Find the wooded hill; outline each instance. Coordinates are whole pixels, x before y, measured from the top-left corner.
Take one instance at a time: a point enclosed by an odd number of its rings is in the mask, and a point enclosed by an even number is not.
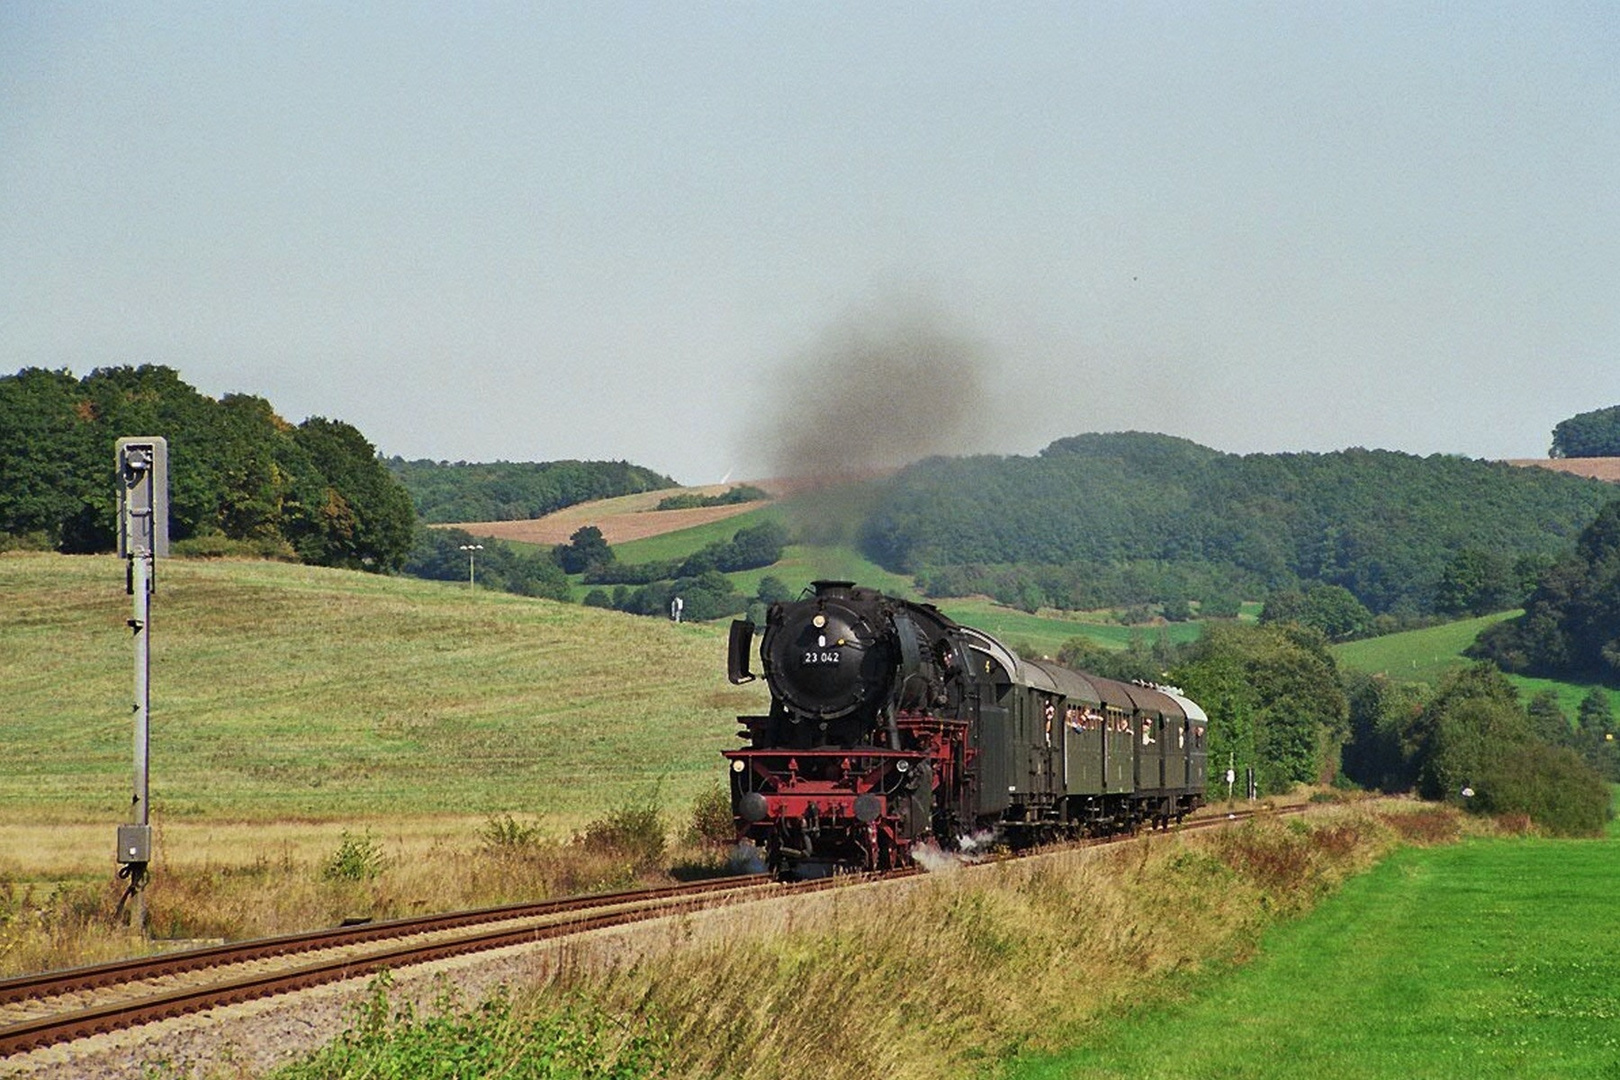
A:
[[[1170,436],[1135,433],[1081,435],[1056,441],[1035,457],[932,458],[878,482],[858,535],[865,555],[891,571],[914,574],[929,595],[984,593],[1016,606],[1079,609],[1136,604],[1164,605],[1167,615],[1195,600],[1221,611],[1244,599],[1320,583],[1344,587],[1375,614],[1419,615],[1441,609],[1470,610],[1469,598],[1442,591],[1442,583],[1466,570],[1498,579],[1480,586],[1509,592],[1501,608],[1521,602],[1541,571],[1566,552],[1604,504],[1620,495],[1612,484],[1546,471],[1445,455],[1422,457],[1390,451],[1234,455]]]
[[[388,469],[410,493],[420,519],[427,524],[531,520],[583,502],[678,487],[674,479],[625,461],[595,462],[569,460],[540,463],[499,462],[487,463],[411,461],[396,456],[386,460]]]

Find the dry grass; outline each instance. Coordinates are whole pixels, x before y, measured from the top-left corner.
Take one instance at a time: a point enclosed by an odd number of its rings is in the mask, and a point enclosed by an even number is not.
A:
[[[145,898],[151,941],[131,933],[121,910],[125,888],[110,872],[88,873],[70,855],[57,874],[38,880],[41,865],[21,863],[10,853],[0,859],[0,977],[89,964],[204,941],[251,939],[335,925],[348,918],[382,919],[657,884],[727,872],[726,851],[690,837],[685,825],[672,845],[669,835],[670,816],[645,803],[627,805],[561,835],[538,819],[502,815],[481,819],[392,821],[346,826],[329,823],[190,826],[223,833],[192,845],[160,844]],[[76,845],[91,842],[84,828],[74,830]],[[166,856],[165,850],[186,850],[185,858]],[[106,835],[98,835],[105,857]]]
[[[658,502],[672,495],[671,490],[659,490],[577,504],[536,519],[514,521],[474,522],[443,526],[462,529],[477,536],[487,536],[528,543],[551,545],[569,542],[574,532],[585,526],[597,526],[608,544],[615,545],[720,521],[760,508],[761,502],[661,511],[654,509]],[[734,485],[726,484],[679,489],[683,492],[713,496],[722,495]]]
[[[697,935],[685,946],[628,960],[607,972],[575,969],[546,991],[584,994],[634,1023],[651,1023],[669,1038],[672,1074],[693,1077],[781,1078],[837,1074],[924,1078],[958,1077],[1024,1050],[1063,1046],[1088,1024],[1132,1004],[1164,998],[1183,974],[1248,958],[1266,926],[1300,911],[1396,846],[1407,810],[1350,806],[1319,809],[1306,821],[1261,820],[1227,830],[936,874],[896,885],[740,908],[719,930]]]

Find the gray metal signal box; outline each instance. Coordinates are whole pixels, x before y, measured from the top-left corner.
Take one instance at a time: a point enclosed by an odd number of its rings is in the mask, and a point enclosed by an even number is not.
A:
[[[164,557],[169,556],[167,443],[163,437],[124,437],[116,441],[116,464],[119,476],[118,553],[121,557],[132,558],[142,555]]]
[[[121,864],[146,864],[151,861],[152,849],[152,827],[146,824],[127,824],[118,826],[117,835],[118,852],[117,861]]]

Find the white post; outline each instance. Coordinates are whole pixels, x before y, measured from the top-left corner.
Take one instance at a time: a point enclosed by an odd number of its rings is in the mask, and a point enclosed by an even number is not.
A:
[[[467,552],[469,561],[469,589],[475,588],[475,555],[476,551],[485,549],[482,544],[472,544],[470,545],[461,545],[460,550]]]

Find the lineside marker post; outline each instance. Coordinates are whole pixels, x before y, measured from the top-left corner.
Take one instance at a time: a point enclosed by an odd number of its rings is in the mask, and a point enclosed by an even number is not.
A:
[[[126,583],[134,605],[129,625],[134,636],[134,784],[131,823],[117,828],[119,876],[129,881],[124,900],[130,901],[130,924],[137,932],[146,933],[143,890],[148,880],[152,851],[149,790],[150,696],[150,611],[155,579],[155,558],[169,555],[167,445],[163,437],[129,437],[116,440],[119,513],[119,555],[128,560]]]

